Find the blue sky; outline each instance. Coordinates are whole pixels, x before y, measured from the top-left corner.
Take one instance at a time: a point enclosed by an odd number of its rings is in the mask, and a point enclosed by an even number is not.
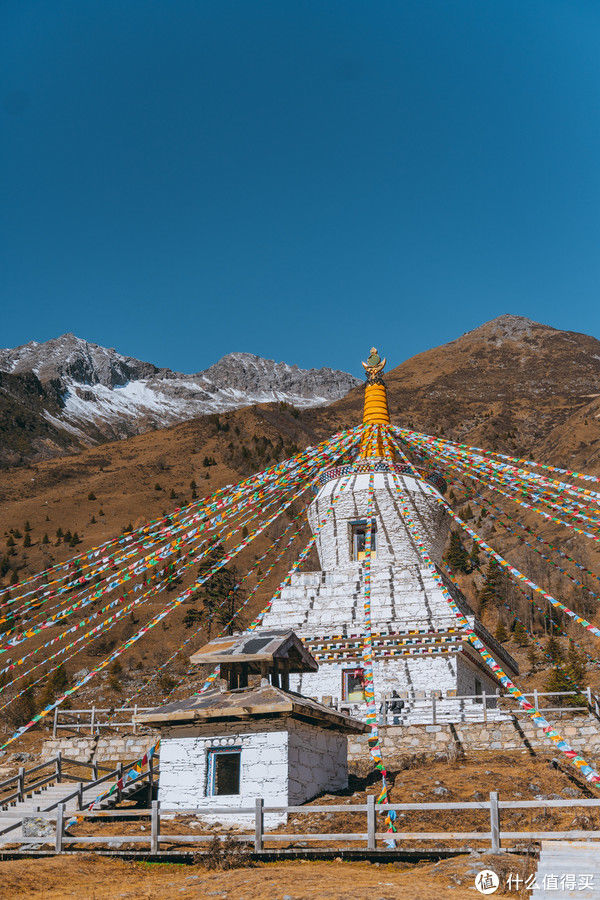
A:
[[[143,359],[184,371],[200,370],[231,350],[244,350],[306,366],[329,365],[357,372],[372,342],[381,347],[392,365],[507,311],[600,337],[599,277],[600,273],[600,3],[574,0],[407,0],[384,2],[177,0],[4,1],[0,8],[0,157],[3,203],[0,231],[0,347],[49,338],[67,331]]]

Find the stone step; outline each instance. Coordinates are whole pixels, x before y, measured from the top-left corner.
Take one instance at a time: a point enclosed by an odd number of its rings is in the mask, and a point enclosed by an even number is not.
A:
[[[595,841],[543,841],[536,876],[537,887],[531,892],[531,900],[545,900],[559,896],[563,898],[582,897],[594,898],[600,896],[600,862]],[[591,880],[591,886],[586,889],[581,886]]]

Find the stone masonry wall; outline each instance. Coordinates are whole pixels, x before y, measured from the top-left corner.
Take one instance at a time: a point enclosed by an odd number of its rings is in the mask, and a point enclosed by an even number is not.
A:
[[[553,753],[553,745],[540,729],[536,728],[532,721],[523,716],[500,722],[440,725],[386,726],[378,728],[384,757],[388,763],[396,755],[411,753],[449,753],[464,751],[465,755],[484,750],[532,750]],[[556,719],[557,728],[573,747],[591,760],[600,759],[600,723],[594,716],[579,716],[561,721]],[[348,761],[361,762],[368,758],[367,735],[353,735],[348,738]]]
[[[288,806],[288,733],[283,722],[270,725],[266,722],[256,723],[222,723],[212,726],[212,732],[208,725],[165,728],[161,739],[159,797],[162,809],[207,808],[216,806],[224,808],[254,808],[256,798],[263,797],[267,806]],[[241,749],[240,793],[236,795],[207,796],[207,768],[208,750],[219,748]],[[205,816],[210,821],[220,821],[229,826],[240,823],[249,824],[254,820],[253,815]],[[286,820],[279,814],[266,814],[264,823],[272,827]]]
[[[138,735],[124,733],[116,735],[105,735],[97,739],[91,736],[73,737],[63,737],[44,741],[41,753],[41,759],[48,759],[54,757],[59,751],[66,757],[83,762],[91,762],[94,757],[101,763],[105,761],[116,761],[129,762],[141,757],[159,738],[158,732],[146,732]]]
[[[347,744],[346,735],[337,731],[327,731],[309,724],[293,720],[289,724],[288,754],[289,768],[289,776],[288,805],[299,805],[317,796],[324,791],[332,791],[344,789],[348,785],[347,768]]]

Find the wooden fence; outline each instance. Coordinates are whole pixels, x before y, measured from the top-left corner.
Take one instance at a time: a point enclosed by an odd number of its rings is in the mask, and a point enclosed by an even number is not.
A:
[[[92,735],[100,733],[100,729],[117,730],[123,728],[131,730],[134,734],[148,730],[136,723],[135,717],[138,713],[150,711],[154,707],[141,707],[136,705],[129,707],[123,707],[105,708],[93,706],[85,709],[65,709],[55,708],[53,723],[53,738],[56,738],[59,730],[76,731],[77,733],[84,730]]]
[[[435,724],[483,721],[487,722],[488,714],[504,713],[505,716],[527,714],[510,696],[483,692],[473,695],[443,696],[441,692],[433,691],[427,696],[416,696],[410,700],[410,711],[426,724]],[[53,737],[56,738],[59,730],[80,732],[85,731],[93,735],[105,730],[128,729],[135,734],[146,729],[135,722],[136,713],[147,711],[151,708],[134,706],[130,707],[104,708],[92,706],[91,708],[62,710],[57,707],[54,712]],[[600,719],[600,698],[588,688],[579,695],[576,691],[558,692],[535,691],[522,695],[531,701],[535,708],[561,717],[565,714],[588,712]],[[379,725],[402,724],[402,713],[397,714],[390,707],[400,698],[384,695],[380,699]],[[318,698],[324,703],[350,715],[356,714],[358,707],[338,698],[329,696]],[[568,698],[577,698],[578,702],[570,705]]]
[[[266,847],[274,843],[301,844],[304,851],[309,843],[319,843],[322,849],[340,850],[339,843],[355,843],[368,851],[376,851],[378,843],[394,840],[395,848],[386,848],[386,852],[405,851],[411,842],[463,842],[458,849],[465,849],[474,841],[489,842],[491,850],[496,853],[505,841],[576,840],[600,840],[600,831],[574,829],[566,831],[514,831],[501,829],[501,811],[518,809],[589,808],[600,811],[600,799],[509,801],[500,800],[496,792],[491,792],[487,801],[420,803],[401,803],[377,807],[374,796],[369,796],[365,804],[297,806],[265,806],[263,799],[257,799],[254,806],[236,809],[215,807],[180,809],[161,809],[160,801],[153,801],[150,808],[123,809],[107,811],[81,811],[76,814],[79,822],[90,820],[98,822],[128,819],[149,820],[150,832],[143,834],[109,834],[103,833],[70,835],[65,833],[65,803],[59,803],[55,811],[35,813],[35,817],[55,821],[55,837],[51,842],[56,853],[61,853],[74,846],[95,849],[102,845],[112,848],[123,845],[147,845],[131,852],[142,855],[163,853],[171,855],[189,850],[161,850],[161,845],[188,845],[207,844],[214,840],[215,835],[250,844],[255,853],[276,852]],[[399,831],[393,834],[378,830],[378,821],[391,810],[403,812],[484,810],[487,814],[489,829],[478,831]],[[276,833],[265,830],[265,815],[270,813],[302,815],[308,817],[324,813],[361,813],[365,815],[365,830],[360,832],[330,833],[297,832],[293,833]],[[248,832],[232,834],[223,824],[219,833],[213,826],[209,834],[161,834],[161,822],[164,817],[172,820],[174,815],[197,817],[217,816],[221,818],[231,816],[233,827],[240,815],[253,816],[253,828]],[[49,843],[48,838],[32,837],[17,840],[20,845]]]

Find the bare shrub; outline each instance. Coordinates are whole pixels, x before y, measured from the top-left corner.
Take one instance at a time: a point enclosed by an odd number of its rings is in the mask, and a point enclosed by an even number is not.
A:
[[[206,854],[195,854],[194,862],[199,863],[209,870],[223,870],[246,867],[250,867],[254,864],[251,857],[251,851],[245,842],[235,840],[231,834],[227,834],[222,837],[215,835],[207,846]]]

